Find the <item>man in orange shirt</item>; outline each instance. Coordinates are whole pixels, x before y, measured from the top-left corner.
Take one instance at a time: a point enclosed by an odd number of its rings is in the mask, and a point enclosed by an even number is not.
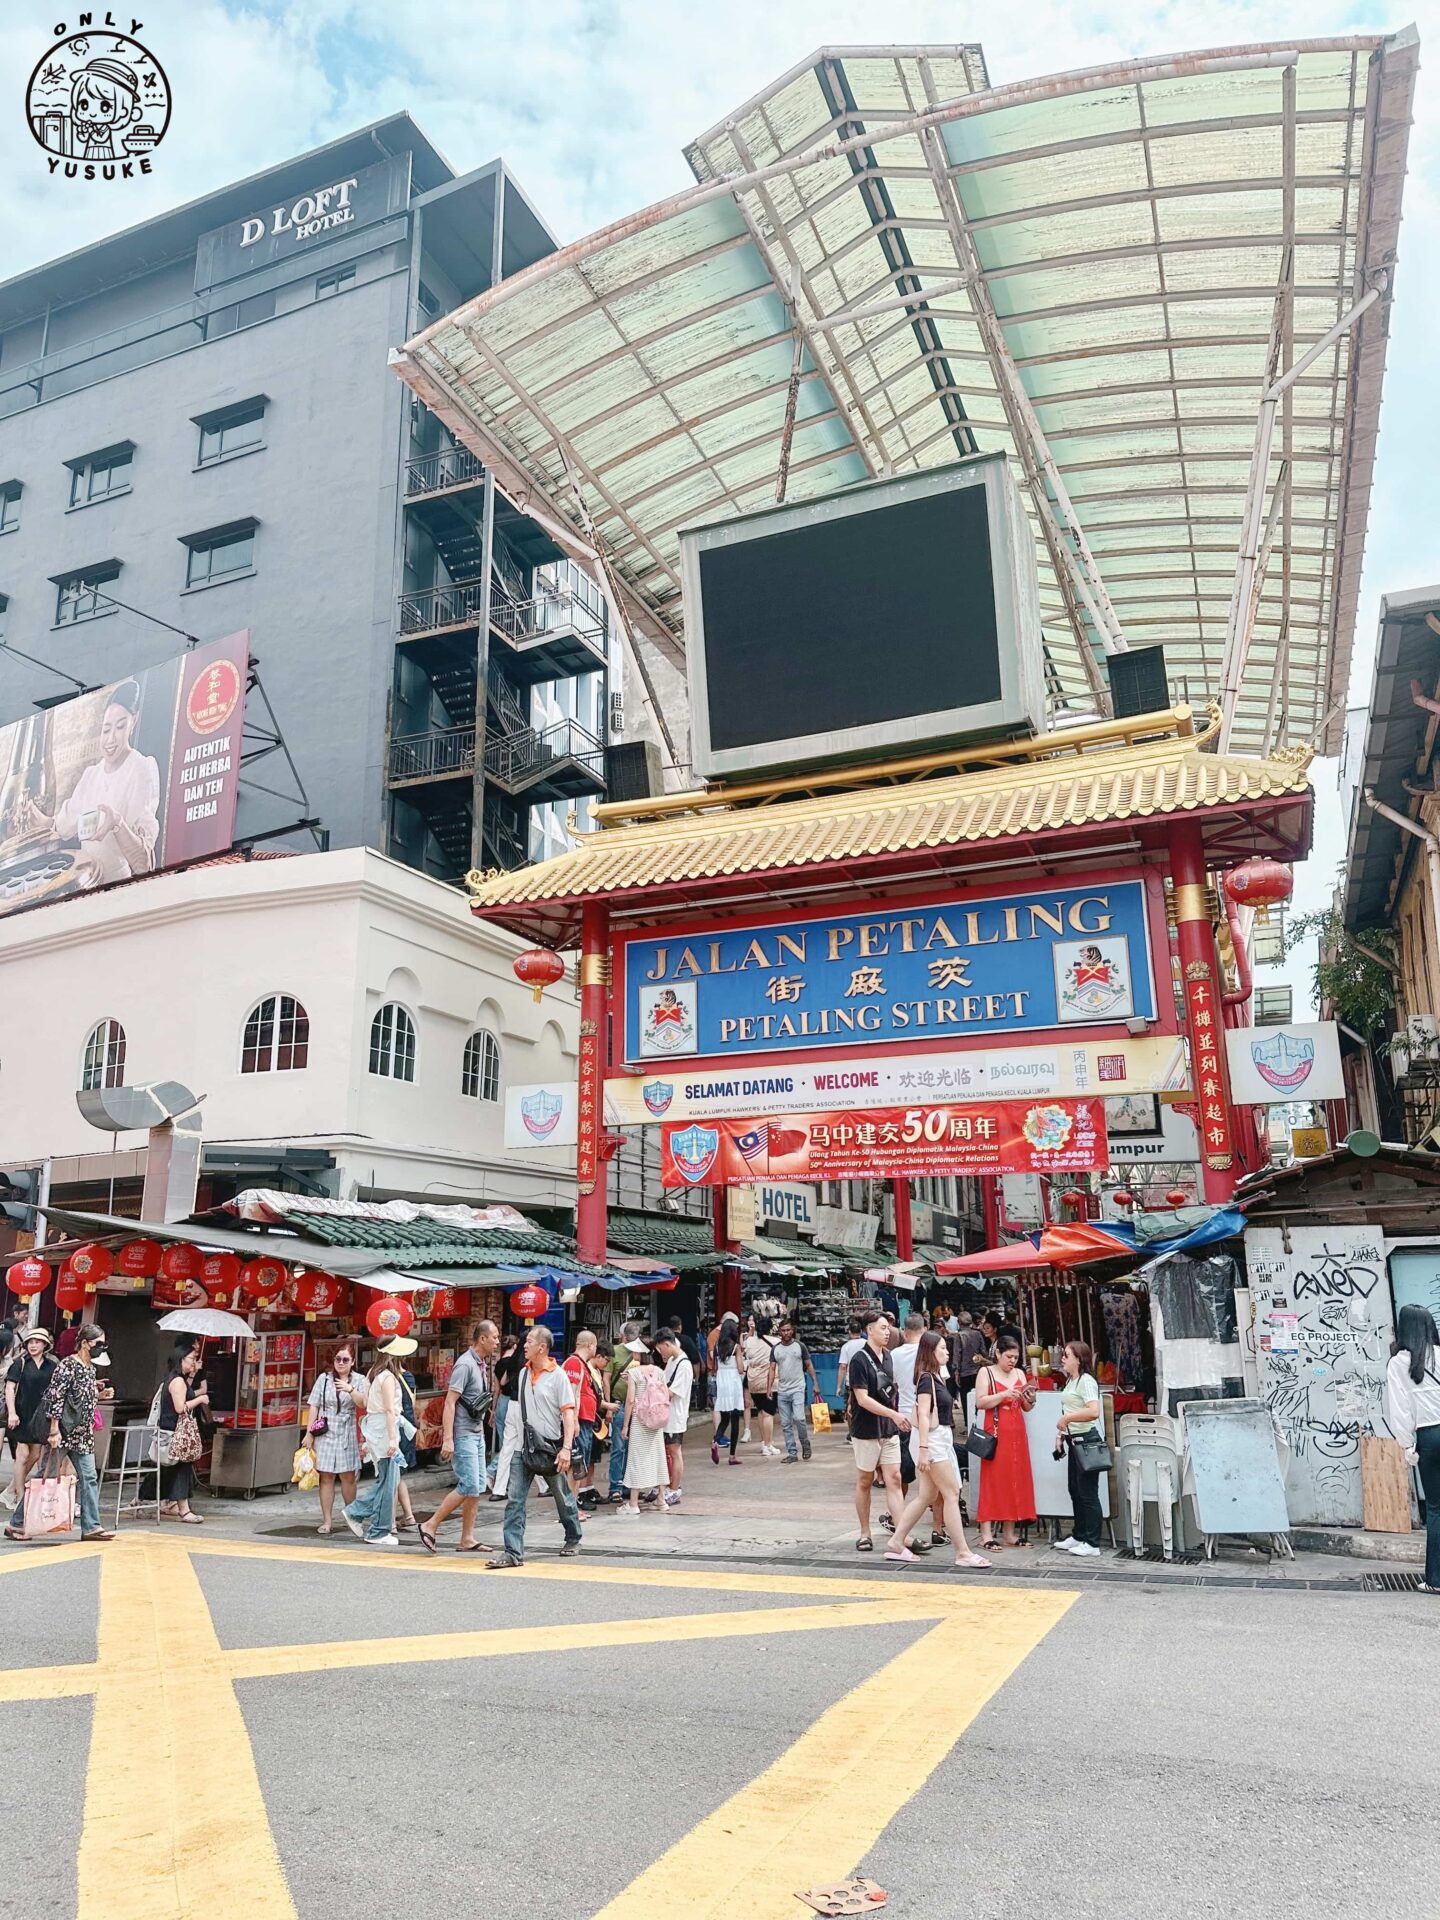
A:
[[[525,1364],[517,1384],[522,1443],[511,1469],[504,1524],[504,1552],[486,1564],[493,1570],[523,1565],[527,1503],[532,1481],[539,1478],[553,1499],[564,1533],[561,1557],[572,1557],[579,1551],[582,1535],[576,1503],[568,1478],[578,1414],[578,1397],[572,1382],[551,1356],[552,1335],[544,1325],[531,1326],[524,1343]]]

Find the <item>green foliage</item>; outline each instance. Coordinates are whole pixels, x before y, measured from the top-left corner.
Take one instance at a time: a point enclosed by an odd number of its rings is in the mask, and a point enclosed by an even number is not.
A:
[[[1334,907],[1292,919],[1288,924],[1285,949],[1287,956],[1313,937],[1319,943],[1312,978],[1321,1004],[1332,1004],[1339,1019],[1371,1042],[1379,1040],[1385,1030],[1394,1000],[1395,937],[1391,929],[1363,929],[1353,935],[1345,930],[1339,911]]]

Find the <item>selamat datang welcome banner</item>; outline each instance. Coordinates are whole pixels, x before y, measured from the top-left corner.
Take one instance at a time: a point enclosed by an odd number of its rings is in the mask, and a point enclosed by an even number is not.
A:
[[[243,630],[0,729],[0,914],[227,851],[233,841],[249,653],[249,632]]]

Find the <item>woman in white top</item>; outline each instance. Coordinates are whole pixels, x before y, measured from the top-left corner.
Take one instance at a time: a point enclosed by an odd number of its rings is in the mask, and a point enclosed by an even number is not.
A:
[[[1440,1595],[1440,1354],[1440,1336],[1433,1316],[1420,1306],[1405,1306],[1399,1311],[1396,1341],[1386,1375],[1385,1415],[1392,1434],[1404,1449],[1407,1460],[1418,1467],[1426,1508],[1427,1546],[1423,1592]]]
[[[623,1482],[628,1491],[628,1502],[619,1509],[623,1513],[638,1514],[640,1494],[654,1495],[656,1511],[666,1511],[663,1495],[669,1481],[665,1448],[665,1421],[653,1428],[637,1417],[641,1394],[654,1395],[656,1388],[663,1394],[667,1418],[670,1406],[669,1389],[661,1369],[655,1365],[644,1342],[638,1339],[626,1344],[635,1358],[622,1377],[625,1400],[623,1426],[626,1454]]]
[[[744,1405],[744,1382],[740,1367],[740,1338],[738,1317],[731,1311],[722,1317],[716,1349],[716,1396],[715,1407],[717,1422],[711,1445],[712,1464],[719,1465],[721,1440],[728,1438],[729,1465],[739,1465],[737,1450],[741,1431]]]
[[[400,1447],[400,1358],[382,1350],[369,1372],[365,1409],[361,1422],[361,1440],[366,1454],[374,1466],[375,1480],[363,1495],[341,1506],[341,1516],[350,1530],[369,1545],[398,1546],[393,1524],[396,1493],[402,1462]]]
[[[29,803],[27,824],[31,830],[53,832],[62,839],[75,838],[94,871],[94,884],[103,884],[150,872],[154,864],[154,850],[158,838],[159,776],[157,762],[131,745],[140,707],[140,688],[132,678],[111,689],[102,717],[99,759],[84,770],[72,792],[51,817]]]

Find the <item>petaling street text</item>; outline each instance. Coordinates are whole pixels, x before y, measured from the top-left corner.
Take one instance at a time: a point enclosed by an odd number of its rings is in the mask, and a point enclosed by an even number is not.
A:
[[[980,994],[844,1007],[813,1009],[795,1013],[729,1017],[719,1020],[721,1041],[768,1042],[807,1037],[931,1029],[982,1022],[1004,1022],[1007,1018],[1024,1019],[1027,992],[1020,991],[998,994]]]

